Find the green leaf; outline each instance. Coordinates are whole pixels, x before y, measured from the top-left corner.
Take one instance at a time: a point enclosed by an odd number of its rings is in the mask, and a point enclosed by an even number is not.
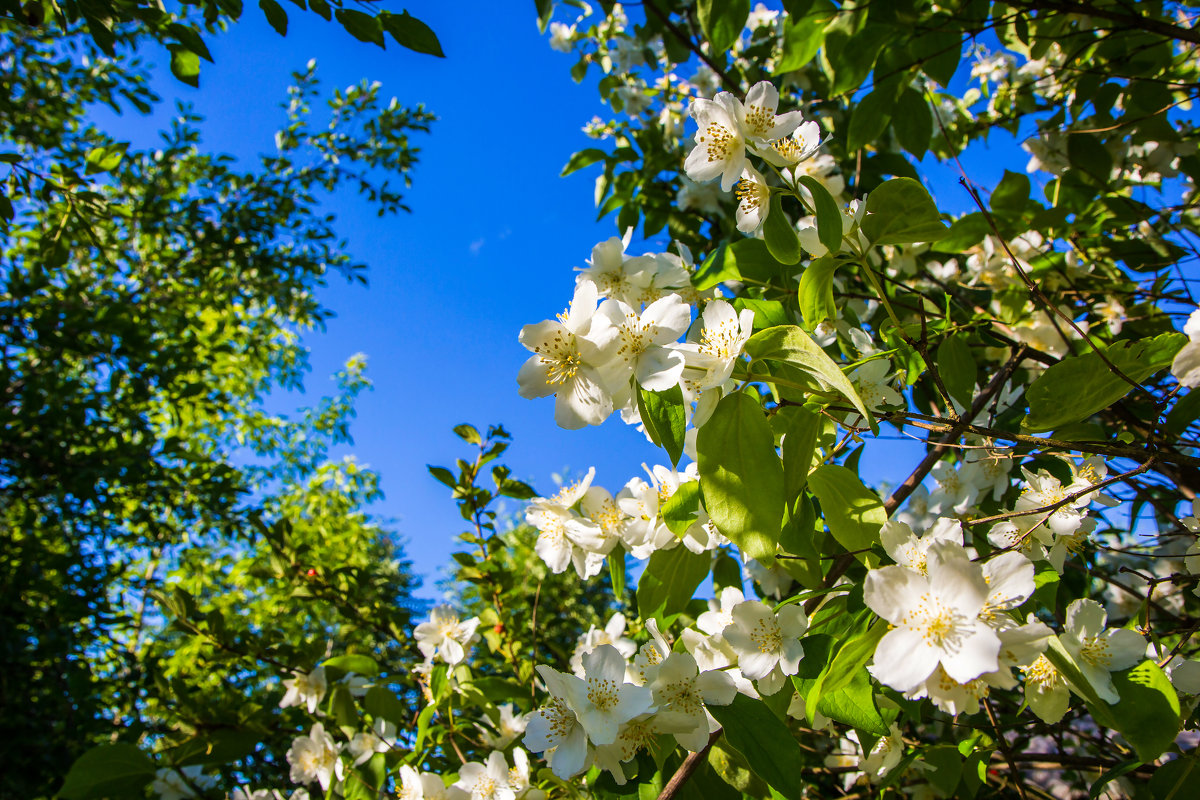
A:
[[[788,325],[769,328],[753,335],[746,343],[745,350],[752,358],[779,361],[796,367],[844,396],[869,423],[874,431],[879,430],[873,414],[866,408],[853,385],[833,360],[799,327]]]
[[[805,758],[795,738],[784,723],[760,700],[737,694],[729,706],[710,705],[708,709],[721,725],[728,745],[739,753],[756,775],[789,800],[799,800],[804,796],[805,784],[797,767]]]
[[[853,153],[861,149],[866,145],[876,141],[883,133],[891,120],[891,111],[895,105],[895,93],[889,89],[877,88],[858,100],[853,109],[848,128],[846,147],[849,152]]]
[[[325,669],[327,680],[332,683],[339,680],[347,674],[352,672],[365,677],[373,677],[379,674],[379,668],[377,662],[369,656],[358,654],[346,654],[327,659],[321,664]]]
[[[1139,760],[1127,760],[1121,762],[1102,773],[1091,785],[1089,789],[1089,799],[1094,800],[1100,796],[1106,786],[1112,781],[1132,771],[1144,763]]]
[[[89,175],[113,170],[120,164],[130,143],[126,142],[100,146],[90,149],[85,158],[85,174]]]
[[[985,216],[980,212],[973,212],[957,219],[951,226],[945,236],[934,243],[932,248],[941,252],[950,253],[957,253],[962,252],[980,243],[992,231]]]
[[[750,12],[750,0],[698,0],[696,7],[702,29],[711,46],[710,52],[718,53],[729,50],[742,33]]]
[[[1151,797],[1155,800],[1185,800],[1194,789],[1195,782],[1200,775],[1200,764],[1194,755],[1188,755],[1170,761],[1156,769],[1149,782]]]
[[[1067,137],[1067,155],[1071,165],[1085,174],[1095,183],[1107,184],[1113,165],[1112,156],[1099,138],[1091,134],[1073,133]]]
[[[355,38],[361,41],[375,44],[381,48],[385,47],[381,18],[356,10],[343,8],[334,11],[335,18],[342,24],[343,28]],[[397,37],[403,46],[404,42]]]
[[[1172,745],[1177,734],[1180,710],[1177,694],[1166,674],[1152,661],[1147,660],[1128,670],[1113,673],[1113,681],[1121,701],[1107,708],[1116,722],[1116,726],[1143,762],[1150,762],[1157,758]]]
[[[784,470],[785,497],[789,505],[802,493],[807,483],[818,438],[824,429],[825,418],[807,407],[787,406],[778,410],[774,418],[775,430],[783,436],[781,454]]]
[[[862,231],[873,244],[899,244],[936,241],[945,237],[949,229],[941,220],[937,208],[929,194],[921,184],[910,178],[901,177],[890,179],[872,191],[867,197],[866,216],[862,222]]]
[[[753,311],[754,317],[752,326],[755,331],[788,323],[793,319],[784,305],[780,301],[752,298],[736,297],[732,304],[737,312],[747,309]]]
[[[668,500],[660,507],[659,512],[668,528],[678,537],[682,539],[686,532],[696,521],[696,514],[700,508],[700,485],[698,481],[687,481],[681,483]]]
[[[729,252],[736,260],[738,273],[743,277],[767,282],[790,275],[792,271],[771,254],[765,240],[746,238],[733,243],[729,248]]]
[[[471,425],[464,423],[454,427],[453,431],[457,436],[468,444],[477,445],[482,444],[483,440],[477,429]]]
[[[178,79],[192,86],[198,86],[199,64],[199,57],[196,53],[181,47],[170,47],[171,57],[170,68],[173,75]]]
[[[1190,390],[1179,398],[1168,413],[1166,419],[1166,429],[1171,433],[1178,436],[1188,429],[1194,421],[1200,417],[1200,391]]]
[[[1118,401],[1133,389],[1129,383],[1111,371],[1094,351],[1077,356],[1068,357],[1046,369],[1030,386],[1027,393],[1030,410],[1021,426],[1031,432],[1048,431],[1086,418]],[[1132,380],[1140,382],[1170,365],[1174,357],[1188,340],[1183,334],[1174,332],[1135,341],[1123,340],[1103,348],[1105,356],[1122,372]]]
[[[408,707],[398,699],[392,691],[380,686],[375,686],[368,690],[363,699],[363,708],[375,718],[381,718],[391,722],[398,727],[403,727],[407,725],[411,713]]]
[[[704,506],[718,529],[747,555],[768,564],[772,564],[783,520],[784,502],[783,468],[775,450],[773,435],[759,403],[744,392],[735,392],[721,399],[708,422],[699,429],[697,436],[698,463]]]
[[[554,4],[553,0],[534,0],[537,13],[538,23],[540,33],[545,33],[554,9]]]
[[[638,407],[642,422],[652,441],[666,450],[672,465],[677,465],[683,452],[686,426],[686,417],[681,388],[677,385],[665,391],[655,392],[639,388],[637,397]]]
[[[798,236],[790,220],[782,209],[781,195],[776,194],[771,197],[770,210],[763,225],[763,234],[766,246],[771,256],[783,264],[792,265],[798,263],[802,254]]]
[[[564,177],[576,171],[606,159],[608,155],[605,151],[595,148],[589,148],[574,153],[569,160],[560,173],[560,177]]]
[[[1031,185],[1029,178],[1025,175],[1005,170],[1004,176],[989,198],[989,202],[993,211],[1005,215],[1019,216],[1024,210],[1029,201]]]
[[[939,346],[936,353],[936,363],[942,380],[951,396],[962,404],[965,408],[970,409],[977,377],[977,366],[963,334],[950,334]]]
[[[711,553],[693,553],[681,544],[669,550],[658,550],[652,554],[639,580],[636,595],[638,613],[644,619],[655,618],[664,628],[668,621],[684,609],[700,584],[708,574],[712,561]]]
[[[833,291],[833,278],[836,270],[845,262],[835,256],[827,255],[812,261],[801,274],[798,292],[799,305],[805,325],[810,329],[814,328],[824,320],[837,318],[837,309]]]
[[[166,28],[185,49],[191,50],[204,59],[212,63],[213,61],[211,54],[198,31],[186,25],[179,23],[170,23]]]
[[[810,176],[804,175],[798,178],[799,183],[809,190],[814,202],[818,228],[818,237],[831,256],[841,252],[843,240],[843,217],[836,201],[825,186]]]
[[[288,28],[288,18],[286,13],[282,7],[274,0],[259,0],[259,6],[263,11],[269,24],[282,36],[286,36]]]
[[[925,773],[930,784],[936,788],[941,796],[948,797],[954,796],[962,775],[964,764],[964,758],[955,745],[950,744],[932,746],[924,750],[921,756],[922,761],[932,768]]]
[[[811,8],[806,15],[800,17],[790,16],[785,20],[782,50],[782,55],[777,62],[773,75],[779,75],[799,69],[807,65],[816,55],[823,43],[825,30],[829,17]],[[832,5],[826,2],[821,2],[822,11],[832,10]]]
[[[245,757],[254,752],[263,738],[259,731],[236,729],[215,729],[161,752],[169,761],[178,766],[189,766],[199,764],[209,764],[218,765],[230,763]]]
[[[919,160],[924,157],[933,135],[933,118],[923,94],[908,86],[902,93],[896,104],[896,109],[891,119],[891,123],[901,146]]]
[[[625,591],[626,567],[625,552],[623,548],[617,547],[606,556],[613,596],[619,600],[624,597]]]
[[[871,567],[878,565],[878,557],[868,549],[880,542],[879,532],[887,517],[879,496],[865,486],[852,471],[841,465],[827,464],[812,471],[808,477],[809,487],[821,504],[822,514],[834,538],[848,551],[868,551],[856,553],[856,558]]]
[[[738,270],[737,261],[729,247],[721,244],[692,274],[691,281],[694,287],[700,290],[708,289],[726,281],[733,281],[740,280],[742,276]]]
[[[99,745],[83,753],[70,767],[58,796],[67,800],[89,800],[93,798],[143,798],[144,787],[154,779],[156,770],[154,762],[135,746],[124,743]]]
[[[873,688],[866,670],[860,669],[852,675],[847,683],[836,691],[822,695],[817,703],[817,711],[834,720],[877,736],[883,736],[889,734],[889,725],[875,703]]]

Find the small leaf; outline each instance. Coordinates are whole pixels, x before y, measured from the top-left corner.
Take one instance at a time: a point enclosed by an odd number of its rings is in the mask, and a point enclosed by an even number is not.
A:
[[[817,54],[824,40],[824,34],[830,16],[818,13],[817,9],[810,9],[808,14],[798,17],[790,15],[785,19],[782,54],[777,63],[773,75],[779,75],[799,69],[807,65]],[[822,0],[821,6],[836,13],[832,5]]]
[[[343,8],[334,11],[334,16],[342,24],[343,28],[355,38],[361,41],[375,44],[381,48],[385,47],[381,18],[356,10]]]
[[[1180,709],[1177,693],[1163,671],[1152,661],[1145,661],[1131,669],[1113,673],[1113,683],[1120,697],[1120,702],[1107,708],[1117,722],[1115,726],[1133,747],[1139,759],[1148,762],[1155,760],[1172,745],[1178,732]]]
[[[607,560],[613,596],[619,601],[624,597],[625,591],[626,568],[625,549],[618,547],[607,555]]]
[[[363,700],[363,708],[375,718],[381,718],[391,722],[398,727],[402,727],[408,724],[411,713],[406,705],[398,699],[392,691],[380,686],[375,686],[368,690]]]
[[[877,88],[858,100],[853,109],[849,123],[846,147],[852,154],[880,138],[891,120],[891,111],[895,104],[895,92],[887,89]]]
[[[901,146],[919,160],[924,157],[933,134],[933,118],[926,100],[920,92],[908,87],[902,92],[891,120],[892,125]]]
[[[335,682],[351,672],[366,677],[373,677],[379,674],[379,668],[377,662],[369,656],[358,654],[346,654],[328,659],[322,662],[327,678],[331,682]]]
[[[770,210],[763,224],[763,234],[767,248],[773,258],[784,264],[791,265],[798,263],[802,254],[798,236],[789,219],[782,209],[781,196],[776,194],[771,197]]]
[[[272,28],[282,36],[286,36],[288,28],[288,18],[284,9],[274,0],[259,0],[259,4]]]
[[[798,293],[800,310],[806,327],[812,330],[824,320],[837,318],[837,309],[833,291],[833,280],[835,272],[844,262],[834,256],[827,255],[810,262],[801,275]]]
[[[1025,175],[1005,170],[1003,178],[991,195],[989,201],[993,210],[1000,214],[1015,216],[1022,213],[1029,202],[1031,184],[1029,178]]]
[[[464,423],[454,427],[453,432],[463,440],[469,444],[476,445],[482,444],[482,438],[476,428],[468,424]]]
[[[952,334],[939,345],[936,355],[936,363],[942,380],[951,396],[962,404],[967,410],[971,407],[977,375],[977,367],[970,349],[962,334]]]
[[[422,21],[404,12],[399,15],[382,12],[383,28],[402,46],[414,51],[439,57],[445,57],[439,41],[435,33]]]
[[[194,87],[198,86],[199,64],[199,56],[195,53],[181,47],[171,47],[171,59],[170,68],[173,75],[178,79]]]
[[[608,155],[605,151],[594,148],[589,148],[574,153],[569,160],[560,173],[560,177],[564,177],[576,171],[606,159]]]

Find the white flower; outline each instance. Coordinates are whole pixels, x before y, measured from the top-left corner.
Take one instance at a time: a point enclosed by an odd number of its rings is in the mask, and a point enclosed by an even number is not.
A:
[[[929,507],[932,512],[940,515],[949,514],[964,515],[974,504],[980,491],[974,476],[978,468],[969,464],[963,464],[957,467],[948,461],[939,461],[931,472],[939,487],[931,493],[929,499]]]
[[[682,715],[691,721],[691,727],[674,735],[681,746],[696,753],[707,745],[709,734],[718,727],[708,714],[704,705],[729,705],[737,692],[732,677],[719,670],[700,672],[695,657],[685,653],[671,653],[660,665],[651,687],[654,702],[660,711]]]
[[[1190,389],[1200,386],[1200,307],[1190,315],[1183,331],[1189,336],[1189,341],[1175,356],[1171,366],[1171,374],[1178,379],[1180,384]]]
[[[1194,660],[1186,660],[1178,655],[1174,655],[1163,668],[1176,690],[1185,695],[1195,695],[1200,694],[1200,661]]]
[[[701,214],[722,217],[726,214],[722,201],[723,197],[718,186],[708,183],[698,183],[685,175],[680,177],[680,187],[676,195],[676,204],[680,210],[685,211],[693,210]]]
[[[660,631],[656,620],[652,618],[646,621],[646,628],[652,637],[639,648],[633,659],[633,663],[627,670],[627,679],[639,686],[646,685],[654,681],[658,673],[658,669],[671,652],[670,644]]]
[[[516,795],[509,783],[509,769],[503,753],[494,750],[489,756],[486,765],[476,762],[468,762],[459,769],[459,779],[454,783],[455,787],[469,794],[471,800],[515,800]]]
[[[856,368],[850,375],[850,379],[856,386],[865,406],[873,411],[880,411],[885,405],[904,406],[903,397],[890,386],[891,362],[885,358],[868,362]]]
[[[771,192],[762,175],[751,166],[747,164],[743,169],[735,190],[738,201],[735,217],[738,230],[752,236],[757,235],[761,230],[770,209]]]
[[[778,140],[788,136],[804,121],[800,110],[794,110],[778,116],[779,93],[775,86],[768,81],[761,81],[751,88],[746,96],[743,114],[743,129],[746,140],[754,145],[764,145],[773,140]]]
[[[799,639],[807,629],[809,620],[799,604],[789,604],[775,612],[764,603],[757,601],[745,601],[731,609],[732,623],[724,630],[723,637],[738,656],[738,666],[746,678],[758,681],[759,691],[766,695],[774,694],[784,686],[786,676],[796,674],[805,650]]]
[[[334,778],[341,780],[344,773],[344,766],[339,756],[341,746],[336,744],[321,723],[315,723],[309,735],[295,738],[285,757],[291,766],[290,779],[295,783],[309,783],[315,780],[321,785],[322,790],[327,792]]]
[[[897,564],[927,575],[926,564],[927,552],[933,544],[951,542],[961,546],[963,542],[963,533],[961,523],[956,519],[943,517],[938,519],[920,537],[916,536],[910,526],[898,520],[889,520],[881,527],[880,534],[882,547]]]
[[[579,281],[569,311],[557,319],[523,326],[519,342],[535,354],[522,366],[518,375],[519,393],[524,398],[556,396],[555,419],[560,428],[575,429],[602,423],[613,412],[613,401],[598,371],[608,359],[605,349],[608,342],[589,335],[598,297],[596,286],[589,281]]]
[[[678,294],[670,294],[655,301],[639,314],[627,304],[615,299],[605,300],[598,311],[597,324],[601,335],[614,342],[613,361],[613,396],[628,392],[628,379],[631,374],[640,386],[651,391],[663,391],[677,385],[686,362],[683,355],[677,348],[666,346],[675,342],[687,329],[691,322],[691,308]]]
[[[414,633],[419,648],[428,662],[438,658],[452,666],[458,664],[465,658],[466,648],[478,638],[475,632],[479,622],[478,616],[460,622],[457,612],[449,605],[440,605],[432,609],[429,620],[416,626]]]
[[[593,625],[578,639],[575,650],[570,660],[570,664],[574,673],[580,677],[584,676],[583,657],[602,645],[612,645],[624,659],[632,656],[637,650],[637,646],[632,639],[624,636],[627,620],[623,614],[616,612],[610,618],[603,629],[598,629]]]
[[[798,126],[789,136],[771,141],[763,146],[755,147],[755,153],[771,164],[778,167],[792,167],[812,157],[822,144],[820,125],[816,121],[810,120]]]
[[[729,191],[738,180],[746,163],[745,142],[741,124],[743,109],[741,104],[730,92],[719,92],[712,101],[701,98],[693,99],[689,107],[689,114],[696,122],[699,129],[695,136],[695,145],[685,160],[685,171],[688,177],[699,183],[706,183],[720,176],[722,191]]]
[[[324,667],[319,666],[310,673],[296,672],[294,677],[283,682],[287,690],[279,705],[280,709],[292,706],[307,706],[310,714],[315,713],[318,705],[326,694],[327,684]]]
[[[581,270],[578,282],[591,280],[595,285],[600,298],[614,297],[630,304],[636,303],[638,273],[652,267],[651,260],[643,256],[633,257],[626,255],[624,244],[620,238],[613,237],[594,246],[587,267]]]
[[[573,47],[573,39],[575,35],[575,25],[569,26],[559,22],[551,22],[549,27],[551,33],[550,42],[550,47],[559,52],[568,53],[572,51]]]
[[[519,800],[544,800],[546,792],[531,786],[531,776],[529,755],[522,749],[517,747],[513,752],[513,765],[509,770],[509,784]]]
[[[648,688],[624,682],[626,667],[624,658],[616,648],[610,645],[601,645],[583,657],[584,677],[564,676],[568,702],[593,744],[600,746],[615,743],[621,725],[651,709],[651,694]]]
[[[1031,710],[1046,723],[1055,724],[1064,716],[1069,707],[1070,695],[1065,678],[1045,655],[1041,655],[1025,668],[1025,699]]]
[[[1132,630],[1106,628],[1107,613],[1101,603],[1088,599],[1077,599],[1068,606],[1064,633],[1058,637],[1099,697],[1109,703],[1116,703],[1120,699],[1111,678],[1111,672],[1132,667],[1143,659],[1146,647],[1144,637]]]
[[[550,698],[549,704],[538,709],[530,718],[523,741],[524,746],[533,752],[543,753],[555,775],[563,779],[568,779],[584,769],[587,759],[587,735],[575,712],[568,704],[567,676],[545,665],[538,665],[536,669],[546,685]]]
[[[526,521],[539,531],[534,550],[555,574],[561,574],[572,563],[580,577],[586,579],[598,574],[606,555],[616,543],[616,538],[610,536],[593,520],[583,518],[572,508],[589,490],[595,468],[590,468],[584,480],[561,491],[553,498],[537,498],[526,508]]]
[[[408,765],[401,765],[399,769],[400,780],[399,785],[398,800],[469,800],[469,794],[453,786],[447,787],[441,777],[435,774],[420,772]]]
[[[864,599],[870,609],[894,627],[879,641],[870,671],[881,682],[901,692],[910,692],[924,682],[940,664],[951,678],[962,684],[998,668],[999,637],[980,617],[988,596],[988,586],[981,567],[967,560],[954,544],[932,546],[927,553],[927,576],[897,565],[870,571],[864,581]]]
[[[1108,297],[1105,301],[1095,305],[1095,312],[1107,325],[1111,334],[1115,336],[1121,332],[1126,316],[1126,309],[1116,297]]]
[[[480,731],[480,738],[486,746],[496,750],[503,750],[525,732],[528,722],[528,715],[516,713],[512,702],[498,706],[499,716],[498,721],[494,723],[495,733],[489,728],[477,725]]]
[[[746,29],[752,32],[756,31],[759,27],[770,26],[774,24],[780,13],[779,11],[768,9],[763,3],[759,2],[750,13],[746,22]]]
[[[394,724],[381,718],[376,718],[371,731],[356,734],[349,744],[349,750],[355,758],[354,765],[358,766],[370,759],[376,753],[385,753],[395,746],[397,730]]]

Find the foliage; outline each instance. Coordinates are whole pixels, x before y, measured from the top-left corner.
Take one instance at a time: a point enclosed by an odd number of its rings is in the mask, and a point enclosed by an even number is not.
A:
[[[478,456],[430,472],[450,489],[470,527],[456,556],[460,596],[414,628],[424,705],[402,726],[396,688],[355,698],[340,655],[288,683],[283,705],[309,706],[312,726],[287,749],[290,782],[344,797],[524,798],[901,796],[1177,798],[1195,768],[1200,513],[1197,388],[1200,384],[1200,310],[1194,298],[1196,127],[1190,111],[1198,65],[1192,10],[1183,4],[787,1],[781,10],[741,3],[648,0],[634,8],[539,0],[536,11],[554,49],[574,55],[576,81],[598,71],[598,90],[615,115],[586,126],[596,145],[574,154],[563,171],[594,170],[598,211],[629,236],[596,244],[566,314],[524,327],[519,340],[532,353],[517,378],[524,397],[555,397],[555,419],[566,428],[600,424],[617,411],[663,449],[666,461],[610,494],[591,471],[544,497],[494,465],[508,435],[458,427]],[[937,161],[959,172],[966,213],[944,214],[949,193],[927,181]],[[498,497],[525,501],[526,526],[498,534]],[[987,192],[978,177],[982,146],[1011,165]],[[110,780],[91,754],[75,765],[73,786]],[[371,675],[401,676],[405,663],[354,662]],[[219,792],[203,769],[192,774],[192,794]],[[634,229],[649,243],[629,253]],[[161,772],[151,791],[168,795]]]
[[[67,765],[94,743],[142,744],[168,763],[225,762],[250,778],[274,759],[249,756],[261,741],[286,746],[273,692],[280,676],[309,666],[332,646],[397,657],[406,651],[415,578],[391,536],[363,510],[379,494],[376,476],[351,461],[330,462],[329,448],[346,440],[355,396],[368,386],[363,357],[353,357],[339,377],[339,393],[289,418],[266,409],[270,391],[299,388],[308,364],[298,335],[321,325],[330,313],[313,295],[333,274],[362,282],[364,267],[345,256],[330,217],[317,213],[316,192],[352,185],[387,214],[404,208],[402,196],[381,173],[406,180],[417,156],[408,136],[428,129],[429,113],[389,103],[367,84],[337,93],[328,105],[329,125],[314,128],[312,106],[319,93],[314,64],[296,75],[276,153],[246,172],[199,148],[198,118],[184,107],[156,149],[142,150],[114,141],[88,120],[90,105],[147,110],[157,101],[132,50],[143,33],[120,27],[114,60],[97,51],[88,34],[5,23],[0,139],[4,140],[0,369],[6,430],[0,448],[0,643],[7,667],[0,681],[0,751],[6,764],[0,796],[45,797],[59,788]]]

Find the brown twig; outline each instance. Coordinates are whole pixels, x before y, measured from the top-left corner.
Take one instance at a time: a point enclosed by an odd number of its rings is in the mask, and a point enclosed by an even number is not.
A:
[[[672,776],[658,796],[657,800],[671,800],[699,766],[706,758],[709,750],[721,735],[723,729],[719,729],[710,735],[708,743],[699,751],[690,753]]]

